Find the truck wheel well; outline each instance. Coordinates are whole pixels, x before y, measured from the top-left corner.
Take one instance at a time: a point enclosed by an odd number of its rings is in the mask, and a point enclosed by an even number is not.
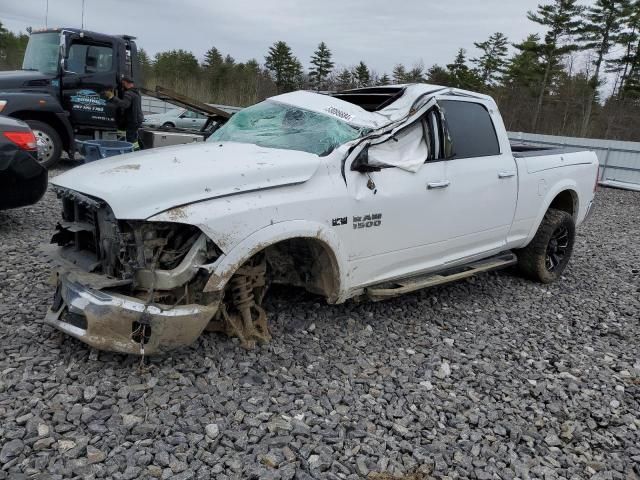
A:
[[[65,127],[60,120],[55,114],[48,112],[26,111],[19,111],[11,114],[12,117],[22,120],[37,120],[46,123],[56,130],[62,141],[65,151],[70,149],[71,140]]]
[[[549,208],[563,211],[569,213],[574,219],[578,211],[578,197],[576,193],[572,190],[564,190],[557,195],[550,204]]]
[[[313,238],[294,238],[279,242],[268,247],[262,251],[266,257],[268,268],[267,275],[270,282],[301,287],[312,293],[323,295],[331,302],[337,300],[339,285],[338,264],[331,248],[321,241]]]

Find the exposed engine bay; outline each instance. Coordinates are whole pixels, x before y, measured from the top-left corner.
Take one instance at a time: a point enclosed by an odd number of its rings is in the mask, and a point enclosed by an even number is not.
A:
[[[71,190],[59,188],[56,191],[62,201],[62,218],[51,241],[59,247],[54,258],[60,266],[59,275],[64,275],[64,281],[103,292],[108,295],[122,296],[139,301],[143,308],[138,318],[131,323],[130,340],[140,345],[141,354],[154,333],[154,326],[148,314],[149,307],[155,307],[167,315],[180,306],[201,306],[210,314],[205,325],[198,321],[195,329],[200,333],[205,326],[211,331],[219,331],[239,337],[243,346],[250,349],[258,341],[267,342],[270,338],[265,311],[259,306],[266,289],[266,261],[264,257],[240,268],[230,281],[224,292],[206,292],[205,286],[210,275],[205,266],[214,262],[223,252],[195,226],[179,223],[117,220],[106,202]],[[79,329],[88,329],[89,325],[81,312],[69,305],[64,307],[60,298],[53,306],[63,310],[57,320],[66,321]]]

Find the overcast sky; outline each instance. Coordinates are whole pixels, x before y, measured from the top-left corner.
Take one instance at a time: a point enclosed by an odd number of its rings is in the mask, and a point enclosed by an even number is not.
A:
[[[362,60],[378,73],[390,72],[398,61],[410,67],[421,60],[425,66],[450,63],[459,47],[467,48],[471,57],[476,53],[472,42],[483,40],[496,31],[504,32],[512,42],[520,42],[528,33],[539,32],[541,28],[526,19],[526,13],[543,0],[322,0],[313,2],[293,0],[85,0],[85,28],[103,33],[126,34],[138,37],[138,44],[153,55],[158,51],[181,48],[192,51],[199,59],[209,47],[213,46],[241,61],[256,58],[261,64],[269,45],[278,40],[284,40],[291,46],[295,55],[307,66],[311,54],[320,41],[325,41],[334,54],[334,60],[338,66],[350,66]],[[0,0],[0,20],[9,30],[22,31],[29,25],[35,28],[44,27],[47,0]],[[48,26],[80,27],[82,0],[49,0]]]

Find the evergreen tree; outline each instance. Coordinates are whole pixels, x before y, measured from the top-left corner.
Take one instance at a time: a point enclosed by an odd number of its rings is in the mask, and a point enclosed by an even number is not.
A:
[[[401,64],[397,64],[394,68],[393,73],[392,72],[394,83],[399,84],[405,83],[407,75],[405,67]]]
[[[148,87],[152,87],[153,68],[153,64],[146,51],[142,47],[138,52],[138,58],[139,62],[140,72],[142,76],[142,82]]]
[[[619,100],[624,99],[628,90],[626,86],[628,80],[637,73],[638,63],[640,60],[640,0],[629,3],[625,23],[626,30],[621,33],[619,37],[619,42],[623,47],[620,57],[609,60],[607,71],[609,73],[615,73],[617,77],[616,86],[614,89],[614,93]]]
[[[366,65],[362,60],[354,70],[353,74],[353,78],[357,87],[364,87],[369,86],[371,79],[371,73]]]
[[[28,43],[28,35],[22,33],[16,34],[5,29],[0,22],[0,70],[12,70],[21,68],[27,43]]]
[[[216,47],[212,47],[205,53],[204,60],[202,66],[205,71],[211,72],[220,67],[223,63],[223,57],[220,51]]]
[[[285,71],[286,72],[285,81],[285,91],[290,91],[295,90],[301,87],[303,83],[304,79],[304,74],[303,67],[300,61],[295,57],[293,57],[290,62]]]
[[[466,49],[460,48],[453,63],[447,65],[450,77],[450,86],[463,89],[473,90],[477,90],[481,87],[482,83],[481,79],[475,71],[470,69],[466,64]]]
[[[486,86],[493,87],[498,83],[505,70],[507,64],[508,46],[508,41],[506,36],[500,32],[496,32],[483,42],[474,42],[474,46],[482,51],[481,57],[472,59],[471,62],[475,64],[479,72],[480,77]]]
[[[512,90],[519,90],[524,89],[531,95],[535,95],[539,90],[544,71],[544,67],[540,59],[542,46],[540,43],[540,38],[536,33],[528,36],[526,40],[519,44],[513,44],[518,52],[508,62],[503,80],[503,84],[507,86]]]
[[[163,85],[175,90],[183,83],[185,78],[198,78],[200,71],[198,61],[193,54],[182,49],[166,51],[155,54],[154,69],[155,76],[158,80],[162,79]]]
[[[336,78],[336,82],[339,90],[343,90],[353,88],[353,79],[352,74],[349,70],[345,68],[340,73]]]
[[[389,77],[385,72],[378,80],[377,85],[381,86],[385,86],[390,85],[391,81]]]
[[[583,7],[577,4],[577,0],[553,0],[553,3],[546,5],[538,5],[537,12],[528,12],[527,17],[532,21],[548,28],[542,48],[542,62],[544,66],[544,72],[532,121],[532,132],[536,131],[543,104],[544,98],[549,86],[557,76],[560,71],[560,62],[564,55],[577,49],[577,45],[563,42],[569,37],[576,35],[581,24],[579,18],[580,14],[584,11]]]
[[[425,83],[424,72],[424,64],[418,63],[410,70],[406,73],[405,80],[408,83]]]
[[[444,86],[453,86],[451,76],[448,71],[444,68],[438,65],[433,65],[427,72],[426,77],[427,83]]]
[[[620,41],[620,36],[622,32],[626,13],[628,12],[629,0],[596,0],[594,4],[587,10],[581,32],[580,39],[583,43],[583,48],[595,52],[595,58],[593,64],[595,70],[590,82],[591,91],[586,106],[580,135],[584,137],[588,134],[593,106],[596,101],[601,80],[601,75],[603,64],[614,46]]]
[[[332,54],[324,42],[321,42],[312,57],[310,62],[313,66],[309,72],[312,84],[316,90],[326,89],[328,77],[334,66],[332,59]]]
[[[293,55],[289,46],[283,41],[279,41],[270,47],[268,54],[265,58],[265,67],[271,72],[274,77],[278,93],[282,93],[291,89],[293,81],[297,73],[301,74],[302,67],[300,63]],[[298,72],[298,65],[300,72]]]

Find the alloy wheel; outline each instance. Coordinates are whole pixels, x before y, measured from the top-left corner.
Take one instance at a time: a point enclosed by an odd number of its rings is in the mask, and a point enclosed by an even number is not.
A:
[[[550,272],[554,272],[563,261],[567,253],[570,241],[569,240],[569,232],[567,228],[563,226],[559,226],[553,233],[547,247],[545,262],[546,269]]]

